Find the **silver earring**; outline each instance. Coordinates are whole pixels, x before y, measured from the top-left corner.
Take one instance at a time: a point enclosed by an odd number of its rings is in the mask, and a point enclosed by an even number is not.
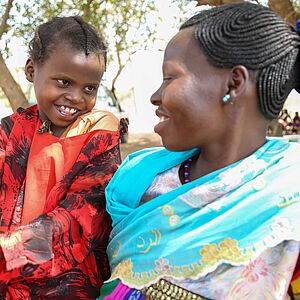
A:
[[[228,103],[230,99],[230,95],[228,94],[224,95],[224,97],[222,99],[222,100],[224,104]]]

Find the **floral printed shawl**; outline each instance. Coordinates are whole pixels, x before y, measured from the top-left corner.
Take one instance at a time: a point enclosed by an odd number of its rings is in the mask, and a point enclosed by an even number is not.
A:
[[[107,250],[112,271],[111,281],[117,278],[130,287],[140,289],[158,281],[158,279],[171,277],[177,279],[188,278],[197,279],[215,270],[219,265],[226,264],[236,266],[249,264],[269,247],[274,247],[285,240],[293,240],[300,241],[300,179],[298,175],[300,168],[300,145],[283,142],[279,140],[268,140],[263,146],[250,156],[234,164],[195,180],[139,206],[140,199],[151,183],[156,175],[179,164],[195,154],[198,150],[183,152],[170,152],[162,148],[150,149],[138,152],[129,156],[116,173],[106,190],[107,200],[107,211],[112,215],[113,229],[110,242]]]
[[[4,256],[0,255],[0,299],[95,299],[99,294],[99,289],[103,281],[109,277],[109,270],[107,258],[105,251],[111,226],[111,220],[105,210],[104,189],[119,165],[120,159],[118,141],[119,131],[97,130],[71,137],[57,138],[46,132],[38,137],[38,142],[34,142],[37,130],[41,124],[38,114],[37,105],[27,109],[19,109],[15,114],[1,120],[0,135],[0,231],[0,243]],[[26,174],[29,158],[33,164],[41,157],[34,154],[31,150],[41,148],[54,139],[57,147],[66,150],[65,161],[72,162],[65,171],[64,161],[57,162],[55,152],[51,153],[51,163],[61,169],[61,176],[52,182],[44,179],[42,170],[36,177],[37,185],[26,186],[26,180],[30,174]],[[46,184],[47,196],[44,203],[33,202],[24,210],[24,194],[34,196],[34,190],[30,194],[28,189],[37,189]],[[23,213],[30,213],[29,223],[22,223]],[[67,157],[75,153],[77,157]]]

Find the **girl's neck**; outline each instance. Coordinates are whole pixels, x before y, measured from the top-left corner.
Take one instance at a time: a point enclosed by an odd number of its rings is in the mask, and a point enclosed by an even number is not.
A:
[[[44,113],[43,111],[39,110],[39,117],[42,123],[42,125],[38,128],[39,133],[47,132],[53,135],[53,136],[60,137],[62,136],[66,129],[66,127],[58,127],[53,124]]]
[[[65,131],[67,129],[64,127],[58,127],[56,126],[49,120],[48,119],[44,120],[41,118],[40,119],[42,123],[42,124],[38,129],[38,133],[42,134],[46,132],[47,132],[52,135],[57,137],[61,137]]]

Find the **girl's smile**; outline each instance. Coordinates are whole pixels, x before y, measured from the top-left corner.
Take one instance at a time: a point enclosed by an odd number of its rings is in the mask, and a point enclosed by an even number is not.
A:
[[[52,124],[51,128],[54,134],[61,132],[72,123],[80,116],[92,110],[95,105],[97,92],[104,70],[104,63],[103,58],[95,54],[86,55],[83,51],[78,51],[67,44],[59,43],[52,51],[47,59],[42,63],[36,63],[29,59],[26,65],[26,75],[32,79],[39,108],[40,117],[41,121],[50,120]]]
[[[76,113],[80,110],[73,108],[72,108],[65,106],[55,105],[53,106],[57,109],[59,117],[71,120],[75,117],[76,118],[77,118],[76,116],[77,114]]]

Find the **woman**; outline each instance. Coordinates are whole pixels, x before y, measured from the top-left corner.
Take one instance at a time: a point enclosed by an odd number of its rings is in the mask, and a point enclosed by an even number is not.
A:
[[[300,145],[266,138],[266,131],[270,120],[278,116],[288,95],[293,88],[298,88],[300,38],[294,29],[266,7],[248,3],[243,3],[214,8],[201,12],[187,21],[169,43],[166,49],[163,65],[163,84],[151,97],[151,102],[158,107],[156,113],[160,120],[154,129],[162,138],[164,148],[148,149],[130,155],[114,176],[107,189],[107,209],[113,219],[113,229],[108,249],[113,279],[120,280],[112,294],[104,299],[210,299],[286,299],[290,283],[299,254],[300,228],[300,180],[297,175],[300,165]]]

